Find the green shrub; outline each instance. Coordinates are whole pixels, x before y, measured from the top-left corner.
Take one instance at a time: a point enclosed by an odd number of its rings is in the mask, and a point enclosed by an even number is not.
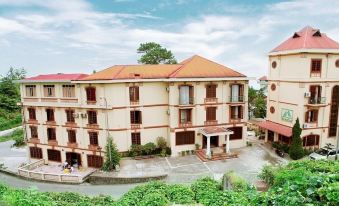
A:
[[[288,153],[289,151],[290,146],[286,144],[282,144],[281,147],[281,149],[284,153]]]
[[[145,196],[144,197],[140,202],[140,206],[163,206],[167,205],[169,201],[168,200],[164,195],[156,192],[152,193],[150,193]]]
[[[158,148],[162,149],[166,149],[167,145],[166,139],[163,137],[157,137],[156,142]]]
[[[11,135],[14,141],[13,147],[14,146],[19,147],[24,145],[26,144],[24,139],[23,130],[24,129],[18,129],[14,131]]]
[[[230,171],[226,173],[225,172],[223,180],[228,181],[232,187],[232,190],[237,191],[242,191],[247,190],[251,187],[250,186],[244,179],[240,177],[233,171]]]
[[[133,144],[130,146],[129,154],[131,157],[140,156],[142,153],[142,147],[141,145]]]
[[[170,147],[166,147],[166,154],[170,156],[171,156],[172,152]]]
[[[188,187],[183,185],[175,184],[177,185],[172,185],[168,186],[168,188],[166,194],[169,200],[174,203],[178,204],[182,204],[193,203],[194,199],[194,194],[192,190]]]
[[[191,185],[191,188],[195,195],[195,197],[196,201],[200,203],[205,204],[209,202],[213,195],[218,195],[214,193],[218,193],[221,192],[221,187],[220,183],[216,181],[209,177],[205,177],[200,179],[199,179]]]
[[[154,143],[150,142],[142,146],[142,150],[144,154],[149,155],[153,153],[156,148],[156,145]]]
[[[302,129],[300,127],[299,119],[297,118],[296,122],[293,127],[292,130],[292,138],[291,145],[289,149],[289,154],[292,159],[295,160],[302,158],[304,155],[304,150],[303,150],[301,137],[300,137]]]
[[[264,166],[258,176],[259,178],[263,180],[269,185],[273,185],[276,172],[276,168],[275,168],[271,165],[264,165]]]
[[[279,142],[272,142],[272,147],[276,149],[279,149],[280,151],[281,147],[281,146]]]
[[[118,166],[120,162],[121,156],[118,150],[116,145],[113,141],[113,138],[109,136],[107,139],[107,142],[105,148],[106,151],[105,156],[105,161],[103,165],[102,170],[106,171],[110,171],[114,170]]]

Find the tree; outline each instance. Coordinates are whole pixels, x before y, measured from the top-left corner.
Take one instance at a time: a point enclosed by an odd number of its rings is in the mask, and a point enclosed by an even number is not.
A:
[[[154,42],[149,42],[145,43],[141,43],[138,49],[137,50],[138,53],[144,53],[138,61],[139,63],[146,64],[176,64],[177,62],[174,56],[171,51],[164,48],[161,45]]]
[[[102,168],[105,171],[111,171],[117,168],[115,167],[120,164],[119,163],[121,158],[120,152],[119,154],[116,144],[113,141],[113,139],[110,135],[107,139],[107,142],[105,148],[106,152],[105,157],[105,162]]]
[[[292,130],[292,138],[291,145],[289,150],[289,154],[292,159],[295,160],[302,158],[304,155],[304,151],[302,145],[301,134],[302,130],[300,127],[299,119],[297,118],[296,122],[293,127]]]
[[[266,116],[266,97],[262,89],[257,90],[252,87],[249,87],[248,94],[249,113],[249,118],[252,118],[253,116],[259,118],[265,118]]]
[[[17,103],[20,102],[20,95],[19,84],[14,81],[17,80],[24,79],[26,72],[24,69],[16,69],[11,67],[7,73],[3,76],[1,76],[0,81],[0,116],[8,116],[8,114],[15,113],[19,111],[19,106],[17,106]]]

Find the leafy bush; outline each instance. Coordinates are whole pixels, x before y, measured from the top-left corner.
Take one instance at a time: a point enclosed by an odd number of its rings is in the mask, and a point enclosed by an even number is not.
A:
[[[25,145],[26,143],[24,139],[23,130],[24,129],[18,129],[14,131],[11,135],[14,141],[13,147],[14,146],[19,147]]]
[[[207,177],[199,179],[191,185],[191,188],[194,193],[195,193],[195,198],[197,202],[204,204],[208,204],[213,195],[218,195],[214,193],[219,193],[221,188],[221,187],[220,183],[216,181],[209,177]]]
[[[162,149],[166,149],[167,145],[166,139],[163,137],[157,137],[156,142],[158,148]]]
[[[273,185],[275,176],[276,174],[276,170],[278,170],[271,165],[264,165],[264,166],[258,176],[259,178],[263,180],[269,185]]]
[[[225,172],[223,180],[228,181],[232,187],[233,190],[236,191],[241,191],[248,190],[250,187],[250,185],[242,178],[237,175],[236,175],[234,171],[230,171],[226,173]]]
[[[142,146],[142,149],[143,153],[147,154],[148,155],[152,154],[156,148],[156,145],[154,143],[150,142]]]
[[[168,188],[166,193],[169,200],[174,203],[178,204],[182,204],[193,203],[194,201],[194,194],[192,190],[188,187],[183,185],[175,184],[177,185],[170,185]]]
[[[164,206],[168,204],[168,199],[162,194],[156,192],[154,193],[150,193],[146,195],[145,196],[141,201],[140,204],[140,206]]]
[[[141,145],[133,144],[132,144],[129,151],[129,155],[132,157],[138,156],[141,155],[142,151],[142,147]]]

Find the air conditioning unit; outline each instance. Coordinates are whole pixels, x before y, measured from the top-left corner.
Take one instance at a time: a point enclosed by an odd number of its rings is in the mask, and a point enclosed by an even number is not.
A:
[[[309,92],[305,92],[304,96],[307,98],[311,97],[311,93]]]
[[[81,117],[83,118],[87,118],[87,113],[81,113]]]
[[[304,129],[310,128],[310,125],[308,123],[304,123],[303,126]]]
[[[73,118],[79,118],[79,113],[74,113],[72,114]]]
[[[169,92],[170,90],[170,88],[168,87],[166,87],[166,91]]]

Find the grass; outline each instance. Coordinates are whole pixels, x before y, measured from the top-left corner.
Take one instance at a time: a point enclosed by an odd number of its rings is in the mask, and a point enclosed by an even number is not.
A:
[[[16,127],[21,125],[22,121],[21,115],[22,114],[18,113],[12,116],[14,117],[11,118],[7,118],[3,116],[0,116],[0,131],[2,131]]]
[[[12,133],[12,134],[0,137],[0,142],[5,142],[10,140],[14,140],[16,142],[12,145],[18,147],[25,145],[25,143],[23,135],[23,129],[18,129],[16,130]]]

